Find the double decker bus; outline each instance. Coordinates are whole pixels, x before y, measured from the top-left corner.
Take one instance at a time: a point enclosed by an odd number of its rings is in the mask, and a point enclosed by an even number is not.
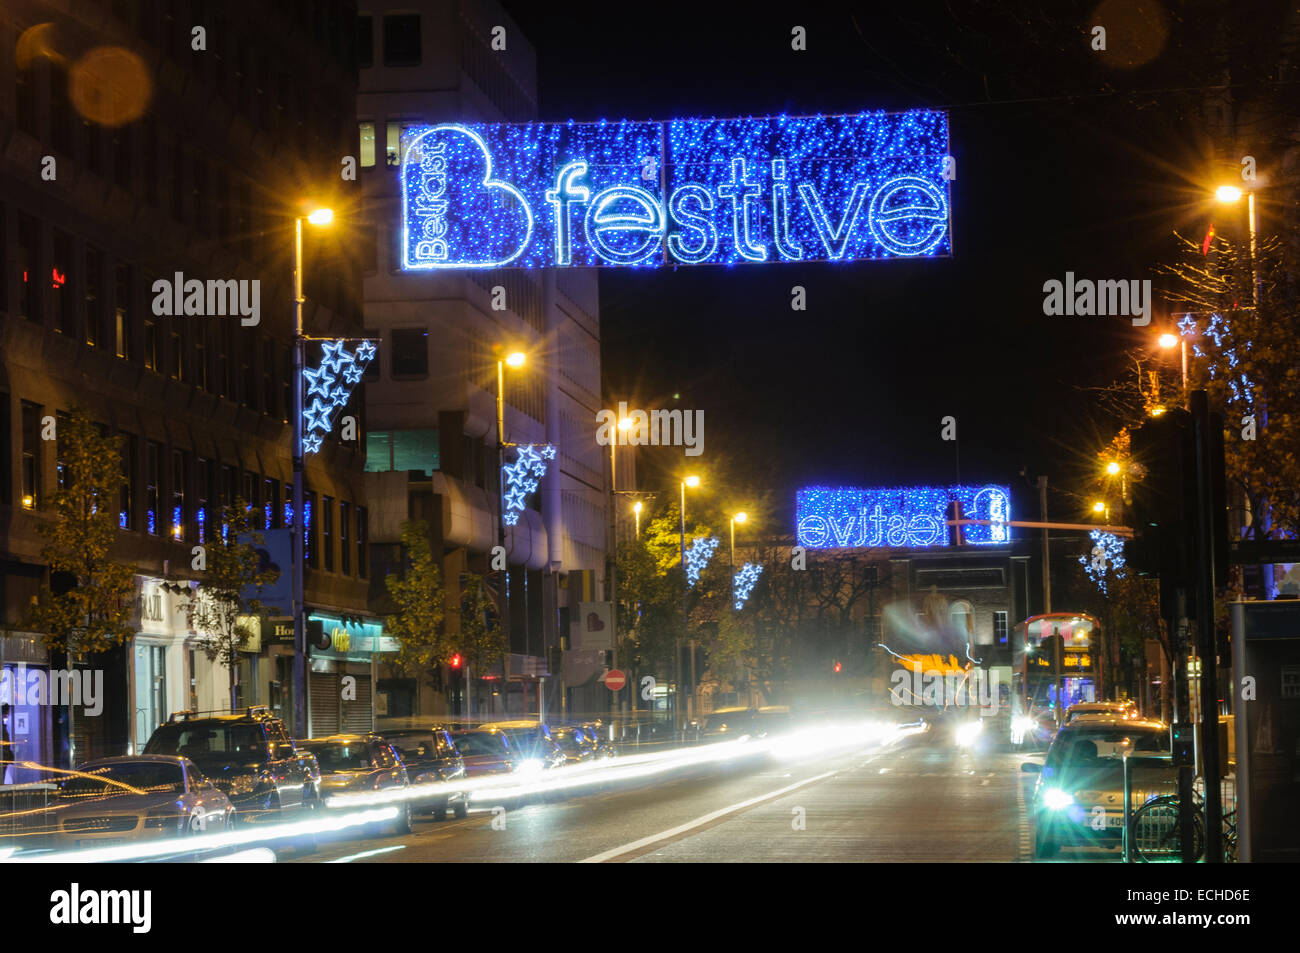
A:
[[[1059,720],[1071,705],[1098,700],[1097,652],[1100,648],[1100,625],[1095,618],[1085,613],[1064,612],[1034,616],[1014,626],[1012,643],[1012,742],[1019,744],[1049,712],[1054,720]],[[1058,677],[1053,642],[1044,640],[1058,635],[1062,642],[1059,698],[1058,693]]]

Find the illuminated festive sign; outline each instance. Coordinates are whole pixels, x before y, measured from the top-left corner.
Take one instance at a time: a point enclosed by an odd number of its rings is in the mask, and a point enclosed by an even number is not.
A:
[[[540,480],[546,473],[546,461],[555,458],[557,448],[549,444],[540,446],[540,451],[532,445],[518,445],[516,462],[503,468],[505,490],[503,496],[503,524],[510,526],[517,524],[520,514],[525,508],[526,497],[536,491]]]
[[[798,491],[796,513],[798,543],[808,548],[920,547],[949,545],[951,536],[946,514],[949,502],[961,502],[964,518],[1003,522],[1011,520],[1009,489],[997,486],[954,486],[875,489],[814,487]],[[965,528],[966,543],[973,545],[1001,545],[1010,542],[1010,526],[969,524]]]
[[[688,587],[693,588],[702,572],[708,565],[719,544],[719,539],[715,537],[700,537],[693,540],[692,544],[685,552],[686,575]]]
[[[734,597],[734,608],[738,611],[742,609],[759,577],[763,565],[746,562],[735,574],[733,579]]]
[[[850,260],[950,255],[948,120],[942,111],[831,116],[690,120],[412,126],[404,132],[402,149],[403,268],[408,270],[461,268],[635,266]]]
[[[303,398],[302,452],[304,456],[319,451],[323,437],[330,432],[332,425],[331,417],[335,410],[346,405],[356,384],[361,380],[366,366],[375,357],[376,347],[370,340],[362,341],[354,353],[347,351],[344,340],[323,342],[320,367],[304,369],[303,378],[307,386]]]

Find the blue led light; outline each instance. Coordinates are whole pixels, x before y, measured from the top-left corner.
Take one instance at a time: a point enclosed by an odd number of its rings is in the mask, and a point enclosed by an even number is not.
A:
[[[1116,579],[1126,578],[1126,561],[1124,555],[1124,543],[1122,539],[1111,533],[1099,530],[1092,530],[1089,535],[1094,545],[1089,555],[1079,556],[1079,562],[1083,565],[1085,572],[1097,585],[1103,594],[1107,594],[1107,569],[1114,571]]]
[[[908,548],[949,545],[951,537],[946,521],[949,502],[960,501],[964,518],[998,521],[992,525],[970,524],[964,527],[965,541],[972,545],[1004,545],[1010,541],[1010,526],[998,525],[1011,519],[1009,488],[1000,486],[953,486],[862,489],[817,487],[803,489],[797,493],[796,518],[798,544],[810,548]]]
[[[734,608],[738,611],[742,609],[762,571],[762,565],[746,562],[735,574],[733,582],[734,592]]]
[[[700,537],[693,540],[691,545],[685,552],[686,574],[688,587],[694,587],[702,571],[706,568],[719,544],[719,539],[715,537]]]
[[[831,116],[688,120],[414,126],[405,131],[402,148],[403,269],[412,270],[458,268],[636,266],[854,260],[951,254],[949,184],[942,171],[950,151],[947,114],[935,110]]]
[[[1232,372],[1235,376],[1225,377],[1229,395],[1229,403],[1235,411],[1250,415],[1254,414],[1254,390],[1256,385],[1244,371],[1239,370],[1241,359],[1238,349],[1248,353],[1252,350],[1252,342],[1236,335],[1230,322],[1222,314],[1214,313],[1207,318],[1205,329],[1201,330],[1197,318],[1191,313],[1183,315],[1177,323],[1181,336],[1192,339],[1191,350],[1194,357],[1204,359],[1209,358],[1210,354],[1202,345],[1202,341],[1211,341],[1226,364],[1228,372]],[[1222,368],[1216,361],[1208,366],[1208,376],[1213,380],[1218,379]]]
[[[324,437],[332,429],[331,414],[348,403],[353,389],[363,376],[365,366],[374,358],[376,350],[373,343],[368,340],[362,342],[354,353],[346,351],[345,340],[323,342],[320,367],[304,369],[303,374],[307,387],[304,397],[302,451],[304,456],[319,451]]]
[[[546,460],[553,459],[557,450],[551,444],[541,446],[540,450],[527,444],[516,447],[516,460],[514,464],[503,466],[503,524],[509,526],[517,525],[520,513],[526,508],[526,497],[537,490],[540,480],[545,474],[547,467]]]

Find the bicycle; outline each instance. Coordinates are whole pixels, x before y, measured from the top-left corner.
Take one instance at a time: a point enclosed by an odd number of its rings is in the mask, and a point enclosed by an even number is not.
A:
[[[1164,795],[1150,799],[1134,812],[1130,820],[1129,837],[1131,856],[1138,863],[1183,862],[1182,840],[1179,819],[1179,798],[1175,795]],[[1197,860],[1203,859],[1206,848],[1204,802],[1200,795],[1193,791],[1192,838],[1193,857]],[[1236,811],[1230,811],[1222,814],[1224,862],[1235,863],[1237,858],[1237,838]]]

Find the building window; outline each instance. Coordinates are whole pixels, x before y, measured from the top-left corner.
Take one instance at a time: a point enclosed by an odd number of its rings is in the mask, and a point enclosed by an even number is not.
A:
[[[115,270],[115,305],[114,316],[115,350],[117,357],[132,360],[131,339],[129,317],[131,282],[131,270],[129,266],[118,266]]]
[[[325,495],[322,499],[321,521],[322,533],[322,546],[324,567],[326,571],[334,571],[334,499]]]
[[[369,68],[373,66],[373,17],[368,15],[359,15],[356,20],[356,55],[358,68]]]
[[[401,137],[403,130],[407,127],[406,123],[390,121],[385,124],[386,136],[386,167],[395,168],[400,165],[401,157]]]
[[[40,429],[42,410],[41,405],[23,401],[21,405],[22,447],[22,464],[21,468],[22,488],[22,504],[24,508],[33,509],[39,507],[41,494],[41,452]]]
[[[37,136],[37,92],[36,88],[37,74],[33,68],[16,70],[16,123],[19,130],[33,137]]]
[[[70,416],[63,412],[56,412],[56,469],[57,487],[61,490],[67,489],[71,474],[66,458],[67,444],[66,437],[67,429],[70,425]]]
[[[178,382],[185,380],[184,365],[184,351],[182,334],[177,319],[172,319],[173,326],[169,333],[168,358],[168,370],[170,378]]]
[[[264,525],[267,530],[282,528],[282,512],[280,506],[280,489],[278,481],[266,477],[263,488],[263,499]]]
[[[420,16],[416,14],[383,16],[384,67],[410,67],[419,66],[421,62]]]
[[[208,358],[206,344],[206,338],[208,325],[204,322],[196,328],[192,335],[194,342],[194,365],[197,385],[201,390],[209,391],[209,379]]]
[[[99,345],[102,326],[101,300],[102,296],[102,254],[97,250],[87,245],[83,286],[83,312],[86,334],[86,343],[91,347]]]
[[[68,336],[74,333],[75,317],[75,304],[73,298],[73,289],[69,279],[73,272],[73,244],[72,237],[66,233],[55,230],[53,240],[54,259],[51,271],[51,280],[54,299],[55,330]]]
[[[375,166],[375,122],[360,122],[359,126],[360,144],[360,165],[364,168]]]
[[[257,474],[246,471],[243,475],[243,481],[241,495],[246,510],[260,509],[258,494],[260,487],[260,481]],[[251,518],[255,521],[258,515],[253,513]]]
[[[358,577],[367,578],[366,544],[367,532],[367,513],[365,507],[357,506],[357,530],[356,539],[357,567]]]
[[[220,470],[220,483],[219,487],[220,497],[220,502],[223,507],[230,507],[234,505],[237,489],[237,471],[234,465],[221,465]]]
[[[158,444],[150,440],[146,445],[145,476],[146,498],[146,532],[153,537],[159,535],[161,488],[162,447]]]
[[[154,320],[146,319],[144,323],[144,363],[147,370],[158,371],[158,337],[157,326]]]
[[[1008,634],[1008,611],[996,611],[993,613],[994,635],[996,644],[1001,645],[1007,644]]]
[[[428,366],[427,329],[403,329],[391,331],[392,346],[390,350],[391,372],[394,378],[404,377],[409,378],[428,377]]]
[[[340,505],[339,528],[340,557],[340,569],[342,574],[349,575],[351,571],[351,553],[349,547],[349,522],[351,518],[351,505],[344,500]]]
[[[184,527],[188,521],[185,503],[185,489],[188,483],[188,463],[186,451],[181,450],[172,450],[172,476],[171,480],[170,535],[173,540],[183,541],[185,537]]]
[[[305,495],[304,510],[304,549],[307,565],[314,569],[319,567],[319,548],[317,544],[317,528],[315,519],[317,496],[316,491],[307,491]]]
[[[121,459],[122,481],[120,492],[119,513],[119,528],[125,530],[134,530],[136,525],[134,505],[134,479],[137,461],[137,438],[130,434],[124,434],[121,443]]]
[[[129,124],[117,128],[113,131],[114,163],[114,180],[118,187],[129,192],[132,182],[131,154],[132,150],[132,128]]]
[[[18,218],[18,272],[21,282],[21,291],[19,305],[22,316],[38,323],[41,319],[41,293],[38,281],[41,257],[39,251],[40,233],[37,221],[21,214]]]
[[[11,476],[12,454],[11,438],[12,426],[9,398],[8,394],[0,392],[0,504],[11,505],[12,501],[11,490]]]
[[[214,495],[214,477],[212,460],[200,457],[196,461],[197,489],[197,503],[195,512],[196,538],[199,543],[205,543],[209,537],[209,527],[212,516],[211,512]]]

